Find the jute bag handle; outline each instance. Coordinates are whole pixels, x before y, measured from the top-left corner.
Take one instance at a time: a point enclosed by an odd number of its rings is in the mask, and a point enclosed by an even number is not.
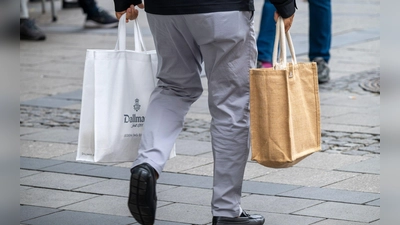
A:
[[[126,13],[120,17],[118,27],[118,37],[117,42],[115,48],[115,50],[126,50],[126,29],[127,25],[126,20]],[[146,50],[145,46],[144,45],[141,32],[138,24],[137,19],[136,19],[132,21],[134,26],[134,39],[135,47],[134,51],[141,52],[145,52]]]
[[[295,52],[291,36],[289,31],[285,33],[284,23],[282,17],[278,17],[278,19],[276,25],[276,30],[272,61],[273,63],[273,67],[275,70],[278,69],[285,69],[287,65],[287,61],[286,46],[288,44],[291,55],[292,63],[297,65],[297,61]],[[279,62],[277,61],[278,55],[278,46],[280,46],[279,53]],[[287,39],[287,43],[286,45],[286,41]]]

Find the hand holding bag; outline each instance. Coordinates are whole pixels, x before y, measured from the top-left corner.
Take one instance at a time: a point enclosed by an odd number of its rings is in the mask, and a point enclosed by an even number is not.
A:
[[[285,35],[283,19],[279,17],[277,24],[273,55],[273,68],[253,69],[250,70],[250,123],[252,159],[265,166],[275,168],[279,168],[290,167],[314,152],[321,150],[320,112],[320,108],[318,82],[317,67],[315,62],[309,63],[297,63],[296,56],[289,31]],[[292,62],[287,64],[286,57],[286,39],[287,39],[292,58]],[[280,45],[280,53],[279,62],[277,61],[278,51],[278,42]]]
[[[77,160],[93,162],[130,162],[136,159],[140,142],[150,96],[156,85],[157,56],[155,51],[146,51],[137,21],[132,21],[134,28],[135,50],[126,50],[126,13],[120,19],[118,30],[118,37],[116,46],[114,50],[98,50],[88,49],[86,55],[84,74],[80,126],[78,142]],[[175,146],[171,152],[170,158],[175,156]]]

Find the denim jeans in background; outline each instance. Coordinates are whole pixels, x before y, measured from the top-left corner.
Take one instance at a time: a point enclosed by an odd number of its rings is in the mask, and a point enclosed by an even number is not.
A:
[[[328,63],[330,58],[331,36],[332,13],[331,11],[331,0],[308,0],[309,8],[309,54],[308,54],[310,61],[317,57],[322,57]],[[272,62],[272,56],[275,33],[275,25],[274,16],[275,8],[269,0],[265,0],[260,23],[260,29],[257,41],[258,55],[258,61],[268,62]]]

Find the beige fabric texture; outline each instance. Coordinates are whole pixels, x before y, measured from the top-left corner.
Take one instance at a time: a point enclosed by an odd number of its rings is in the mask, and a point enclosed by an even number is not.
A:
[[[275,70],[271,68],[254,69],[250,70],[250,123],[251,139],[252,159],[262,165],[274,168],[282,168],[289,167],[297,163],[309,155],[321,149],[320,108],[317,67],[315,62],[307,63],[288,64],[287,69]]]

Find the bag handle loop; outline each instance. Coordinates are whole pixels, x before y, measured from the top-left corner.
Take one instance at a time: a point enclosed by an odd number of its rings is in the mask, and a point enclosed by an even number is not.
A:
[[[118,27],[118,36],[115,48],[115,50],[126,50],[126,29],[127,25],[126,20],[126,13],[125,13],[120,17]],[[134,30],[134,40],[135,46],[134,51],[141,52],[145,52],[146,50],[145,46],[144,45],[142,36],[139,25],[137,19],[136,19],[131,22],[133,22]]]
[[[289,31],[285,33],[284,23],[282,17],[278,17],[278,19],[276,25],[276,31],[274,44],[273,55],[272,61],[274,70],[275,69],[281,69],[286,68],[287,62],[286,44],[287,45],[288,45],[291,53],[291,57],[292,61],[293,64],[297,64],[297,61],[293,44],[291,36]],[[277,61],[278,55],[278,46],[280,47],[279,52],[279,61]]]

